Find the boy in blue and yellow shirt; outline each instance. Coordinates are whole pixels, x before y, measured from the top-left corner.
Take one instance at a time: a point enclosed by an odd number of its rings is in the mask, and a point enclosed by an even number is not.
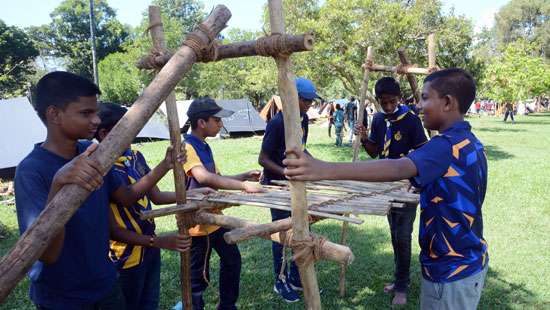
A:
[[[181,252],[189,250],[191,243],[190,239],[178,234],[157,236],[155,232],[155,223],[153,219],[142,220],[140,216],[142,212],[152,210],[151,202],[157,205],[175,203],[176,199],[175,192],[162,192],[156,185],[161,178],[173,167],[172,158],[172,148],[168,147],[165,157],[156,167],[150,169],[143,155],[138,151],[129,148],[117,159],[111,171],[112,176],[110,184],[111,200],[109,217],[111,238],[109,256],[119,271],[119,277],[118,281],[123,292],[128,309],[145,310],[153,310],[158,309],[160,286],[160,270],[161,266],[160,249],[167,249]],[[124,107],[111,103],[101,103],[99,115],[101,122],[96,133],[96,139],[101,142],[128,110]],[[180,154],[179,161],[183,160],[184,154]]]
[[[370,134],[367,138],[365,129],[368,120],[365,118],[362,126],[358,125],[356,129],[360,134],[363,147],[372,158],[388,159],[398,159],[427,142],[422,124],[418,116],[410,110],[408,106],[399,104],[401,93],[399,84],[393,77],[383,77],[376,82],[375,87],[376,98],[383,110],[375,114],[372,121]],[[394,279],[393,283],[385,285],[384,289],[386,293],[394,292],[393,305],[402,305],[407,303],[407,292],[410,282],[411,241],[414,221],[416,217],[417,205],[408,205],[404,207],[390,209],[387,216],[390,227],[395,266]]]
[[[222,118],[231,116],[234,112],[223,109],[211,98],[201,98],[193,100],[187,112],[191,129],[191,134],[185,136],[187,159],[184,165],[184,170],[188,176],[187,183],[187,190],[201,188],[208,186],[214,189],[223,189],[242,190],[249,193],[260,192],[264,190],[256,183],[247,182],[251,180],[257,181],[260,173],[257,169],[233,176],[224,176],[220,175],[215,163],[211,148],[205,141],[207,137],[215,137],[223,126]],[[209,265],[211,252],[210,248],[214,249],[220,258],[219,291],[220,300],[217,309],[230,310],[236,309],[236,303],[238,299],[241,267],[241,257],[237,245],[227,243],[223,237],[224,233],[228,231],[226,228],[213,225],[196,225],[189,230],[192,239],[191,252],[191,280],[193,309],[198,310],[204,309],[203,294],[208,285],[209,271]]]
[[[434,72],[425,78],[420,107],[424,114],[425,128],[441,132],[420,148],[399,159],[389,159],[351,163],[329,163],[314,159],[298,149],[287,151],[297,155],[297,159],[285,159],[285,174],[292,180],[346,179],[370,181],[392,181],[408,179],[421,190],[420,204],[421,208],[419,240],[421,249],[420,258],[423,276],[421,286],[421,309],[476,309],[479,302],[488,267],[487,244],[483,237],[482,205],[485,197],[487,182],[487,162],[483,146],[471,131],[470,124],[463,119],[475,97],[476,89],[474,80],[465,70],[455,68]]]

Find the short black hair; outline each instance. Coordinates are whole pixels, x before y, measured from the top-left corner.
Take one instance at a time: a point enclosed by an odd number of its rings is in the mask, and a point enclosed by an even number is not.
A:
[[[53,106],[63,109],[71,102],[77,101],[79,97],[88,97],[101,94],[99,87],[89,80],[85,78],[72,73],[60,71],[54,71],[43,76],[36,85],[35,98],[33,105],[38,115],[45,124],[46,121],[45,114],[48,107]]]
[[[97,129],[96,134],[96,139],[98,138],[98,134],[101,129],[105,129],[109,132],[123,116],[127,112],[127,108],[124,107],[118,104],[107,102],[101,102],[99,109],[99,117],[101,120],[101,122]]]
[[[458,100],[460,112],[466,114],[471,104],[474,100],[476,95],[476,88],[475,81],[469,73],[463,69],[459,68],[450,68],[434,72],[426,77],[424,81],[425,84],[430,82],[430,86],[441,96],[449,95],[454,97]]]
[[[399,83],[392,77],[382,77],[376,82],[375,87],[375,94],[376,98],[380,98],[383,94],[391,95],[400,97],[401,95],[401,91]]]

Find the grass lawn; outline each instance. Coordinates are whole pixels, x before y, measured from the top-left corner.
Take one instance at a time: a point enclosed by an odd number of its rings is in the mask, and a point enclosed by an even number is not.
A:
[[[490,267],[480,309],[550,309],[550,193],[550,158],[548,154],[550,143],[550,114],[536,114],[517,118],[516,124],[504,123],[499,119],[487,117],[470,119],[476,134],[485,145],[489,161],[489,185],[484,207],[484,235],[489,245]],[[347,297],[338,298],[338,278],[339,266],[330,262],[317,263],[319,285],[325,290],[321,298],[325,309],[388,309],[391,298],[382,292],[383,283],[391,281],[393,272],[393,259],[388,227],[385,217],[367,216],[361,226],[352,225],[349,241],[357,260],[348,268]],[[273,280],[270,242],[256,239],[239,244],[243,259],[239,305],[241,309],[303,309],[303,303],[285,304],[272,291]],[[257,157],[262,137],[210,141],[217,163],[223,174],[233,174],[250,169],[258,168]],[[176,253],[164,251],[162,255],[161,296],[161,309],[168,309],[175,304],[179,297],[178,276],[179,257]],[[334,161],[348,161],[351,157],[350,147],[336,148],[326,134],[326,128],[314,125],[310,131],[308,148],[312,154],[322,159]],[[5,206],[0,204],[0,255],[4,254],[17,241],[18,233],[14,206]],[[419,308],[419,285],[420,273],[418,260],[417,229],[415,228],[413,239],[412,280],[408,309]],[[34,309],[27,297],[28,281],[24,280],[17,287],[0,309]],[[268,210],[251,207],[235,207],[225,213],[261,222],[268,222],[270,218]],[[136,146],[145,154],[151,166],[162,159],[167,142],[154,142]],[[212,287],[205,292],[208,309],[214,309],[217,297],[218,258],[212,255]],[[339,240],[340,222],[327,220],[314,226],[313,230],[335,241]],[[158,233],[175,231],[175,221],[172,216],[157,220]],[[167,176],[159,184],[163,190],[173,189],[172,176]]]

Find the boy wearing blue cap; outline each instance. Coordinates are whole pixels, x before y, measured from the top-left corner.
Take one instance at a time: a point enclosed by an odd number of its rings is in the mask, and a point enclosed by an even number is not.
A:
[[[421,250],[420,259],[422,270],[420,309],[476,309],[479,302],[488,268],[488,246],[483,237],[483,225],[482,208],[487,186],[487,161],[483,145],[472,132],[470,124],[463,119],[475,97],[476,91],[475,82],[469,73],[461,69],[453,68],[434,72],[425,78],[420,107],[424,114],[424,124],[427,129],[437,130],[441,133],[416,150],[401,158],[349,163],[329,163],[314,159],[299,149],[286,151],[297,155],[297,159],[284,159],[286,177],[295,180],[318,180],[322,179],[376,181],[394,181],[408,179],[421,190],[419,242]]]
[[[285,180],[284,169],[282,162],[285,156],[285,141],[283,111],[281,111],[274,116],[267,124],[258,160],[259,164],[264,168],[261,183],[267,185],[272,185],[271,180]],[[302,287],[298,269],[295,263],[291,262],[289,271],[287,271],[287,266],[282,266],[283,260],[283,246],[273,241],[272,246],[273,261],[275,280],[274,291],[282,297],[287,302],[295,302],[300,299],[296,290],[302,291]],[[296,78],[295,82],[298,94],[301,119],[302,133],[302,145],[305,147],[308,135],[308,120],[307,112],[311,105],[314,99],[319,98],[314,85],[311,81],[303,78]],[[291,212],[273,209],[271,209],[272,221],[283,219],[291,216]]]

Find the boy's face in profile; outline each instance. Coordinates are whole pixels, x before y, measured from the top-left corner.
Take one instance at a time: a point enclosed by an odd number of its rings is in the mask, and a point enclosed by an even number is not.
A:
[[[64,134],[64,135],[73,140],[84,139],[92,139],[94,136],[101,121],[98,115],[99,108],[96,96],[92,96],[88,97],[80,97],[75,101],[69,103],[62,109],[54,107],[49,107],[55,109],[51,122],[57,125]]]
[[[381,96],[377,98],[379,103],[381,106],[385,114],[393,114],[398,105],[399,101],[399,97],[394,95],[386,94],[382,94]]]
[[[439,130],[443,122],[444,118],[444,111],[446,104],[446,97],[439,94],[435,89],[431,87],[431,82],[429,82],[424,84],[421,96],[421,99],[419,107],[420,110],[423,114],[423,122],[425,127],[430,130]]]
[[[223,126],[223,122],[221,118],[212,116],[208,118],[208,121],[200,120],[204,125],[204,129],[207,137],[214,137],[219,133]]]

